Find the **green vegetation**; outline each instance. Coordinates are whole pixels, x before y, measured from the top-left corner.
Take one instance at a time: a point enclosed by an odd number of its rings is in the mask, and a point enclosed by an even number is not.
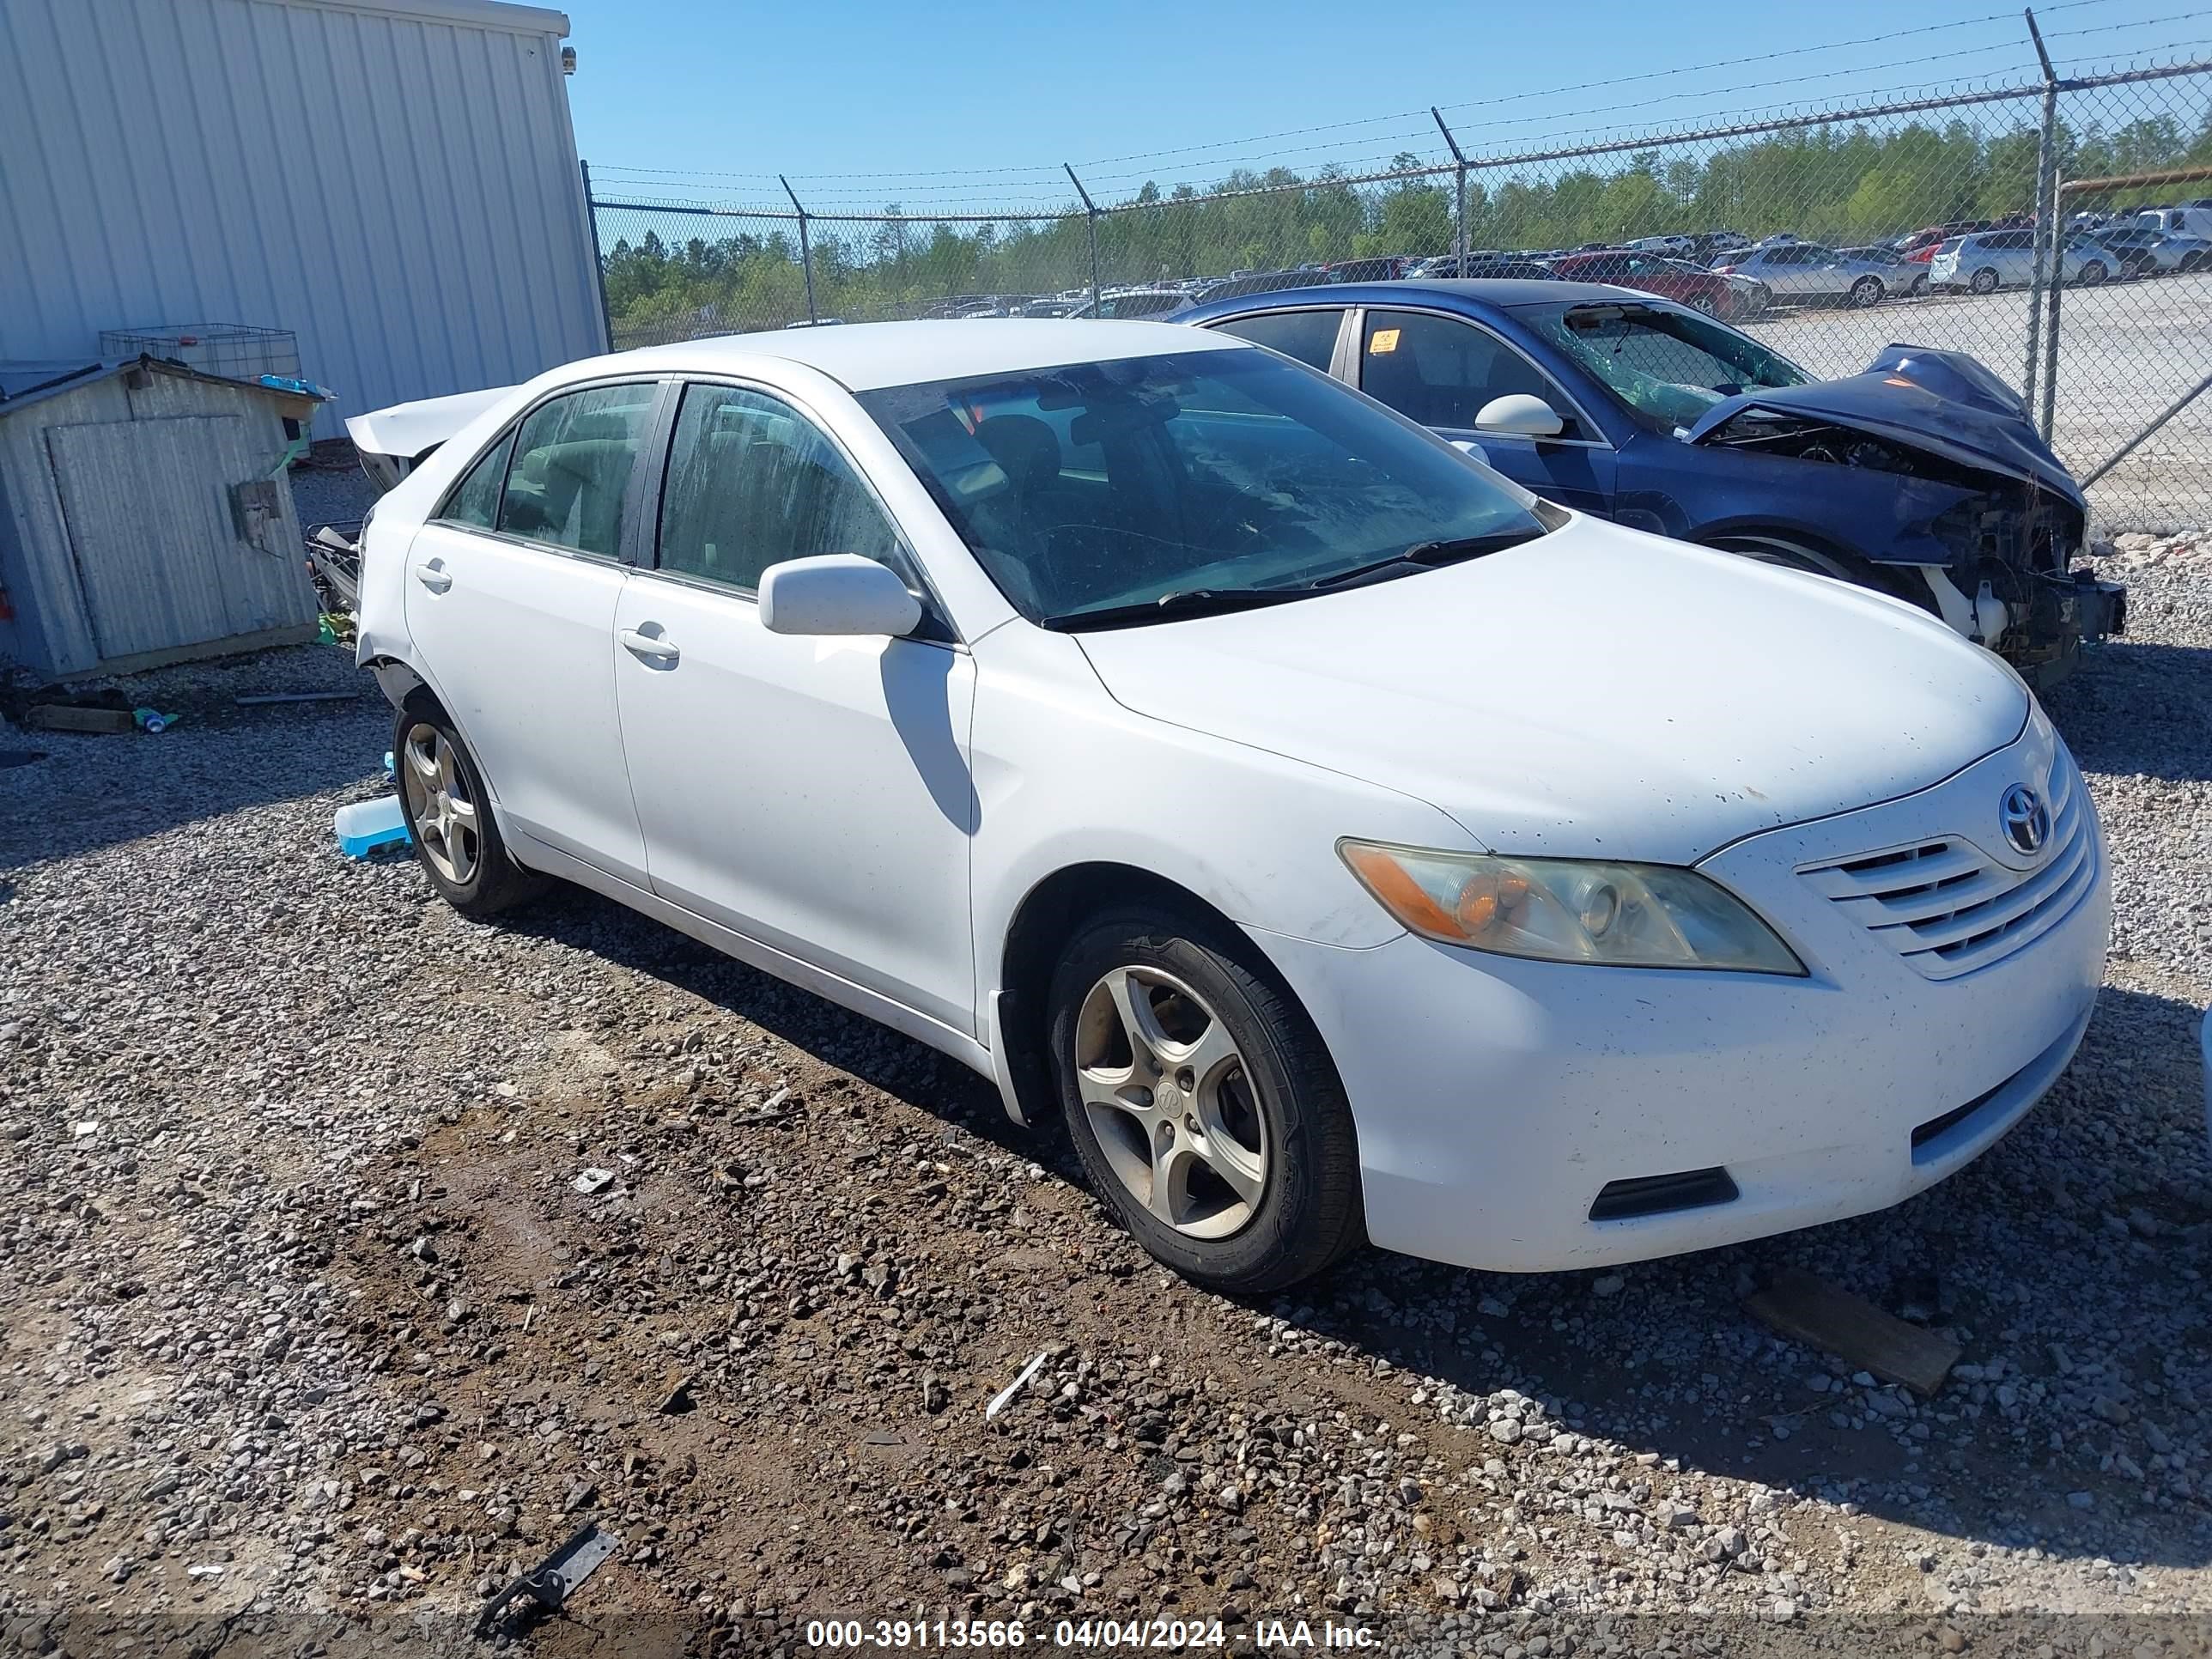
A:
[[[2038,134],[2031,125],[1987,133],[1960,117],[1943,125],[1817,127],[1683,155],[1662,145],[1628,155],[1612,169],[1559,162],[1557,173],[1470,173],[1467,206],[1470,248],[1540,249],[1725,228],[1754,235],[1779,229],[1837,244],[1869,241],[1953,219],[1998,217],[2032,210]],[[1232,173],[1204,195],[1184,185],[1164,194],[1152,183],[1097,222],[1098,275],[1109,285],[1369,257],[1449,252],[1453,242],[1454,182],[1449,173],[1358,185],[1326,167],[1307,178],[1285,169]],[[1091,271],[1088,224],[1080,211],[1009,222],[811,222],[817,312],[851,320],[917,315],[956,294],[1045,294],[1088,285]],[[808,314],[795,224],[763,216],[726,237],[664,238],[662,228],[693,228],[713,219],[653,213],[639,235],[615,239],[605,258],[606,295],[618,344],[782,325]],[[2212,113],[2190,129],[2169,114],[2059,136],[2065,177],[2106,176],[2212,161]],[[1394,171],[1423,165],[1410,154],[1395,159]]]

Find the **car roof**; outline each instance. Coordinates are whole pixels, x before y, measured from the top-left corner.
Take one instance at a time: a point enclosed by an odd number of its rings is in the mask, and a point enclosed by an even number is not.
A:
[[[1512,309],[1539,305],[1603,301],[1616,297],[1644,303],[1654,296],[1606,283],[1510,278],[1445,278],[1410,281],[1324,284],[1235,297],[1207,304],[1203,309],[1207,314],[1226,314],[1231,310],[1257,310],[1305,303],[1335,303],[1376,305],[1435,303],[1439,297],[1496,308]]]
[[[994,319],[980,321],[927,320],[856,324],[831,328],[720,336],[641,349],[592,362],[591,374],[633,364],[676,371],[734,372],[767,359],[807,365],[855,391],[1196,349],[1252,349],[1233,337],[1208,336],[1154,321],[1097,319]]]

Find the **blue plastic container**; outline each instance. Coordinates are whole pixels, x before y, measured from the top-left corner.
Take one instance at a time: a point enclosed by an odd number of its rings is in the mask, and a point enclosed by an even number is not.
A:
[[[334,830],[340,849],[348,857],[362,859],[380,848],[409,842],[410,837],[397,794],[340,806],[334,816]]]

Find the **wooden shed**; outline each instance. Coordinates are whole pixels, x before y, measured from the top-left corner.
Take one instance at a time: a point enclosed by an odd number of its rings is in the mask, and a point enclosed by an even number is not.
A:
[[[154,358],[77,364],[0,362],[0,658],[48,679],[129,672],[176,661],[313,639],[319,605],[307,574],[287,471],[320,400],[310,391],[214,377]]]

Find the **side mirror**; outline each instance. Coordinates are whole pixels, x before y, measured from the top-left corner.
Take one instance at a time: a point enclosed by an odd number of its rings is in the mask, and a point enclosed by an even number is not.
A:
[[[1471,441],[1461,439],[1449,440],[1453,447],[1462,452],[1478,462],[1489,465],[1490,457],[1480,444]]]
[[[1474,426],[1480,431],[1537,438],[1556,436],[1564,430],[1564,422],[1545,400],[1529,394],[1510,394],[1491,400],[1478,411]]]
[[[836,554],[788,561],[768,567],[760,578],[757,600],[762,625],[773,633],[797,635],[828,636],[906,635],[921,622],[921,606],[897,574],[884,565],[857,555]]]

